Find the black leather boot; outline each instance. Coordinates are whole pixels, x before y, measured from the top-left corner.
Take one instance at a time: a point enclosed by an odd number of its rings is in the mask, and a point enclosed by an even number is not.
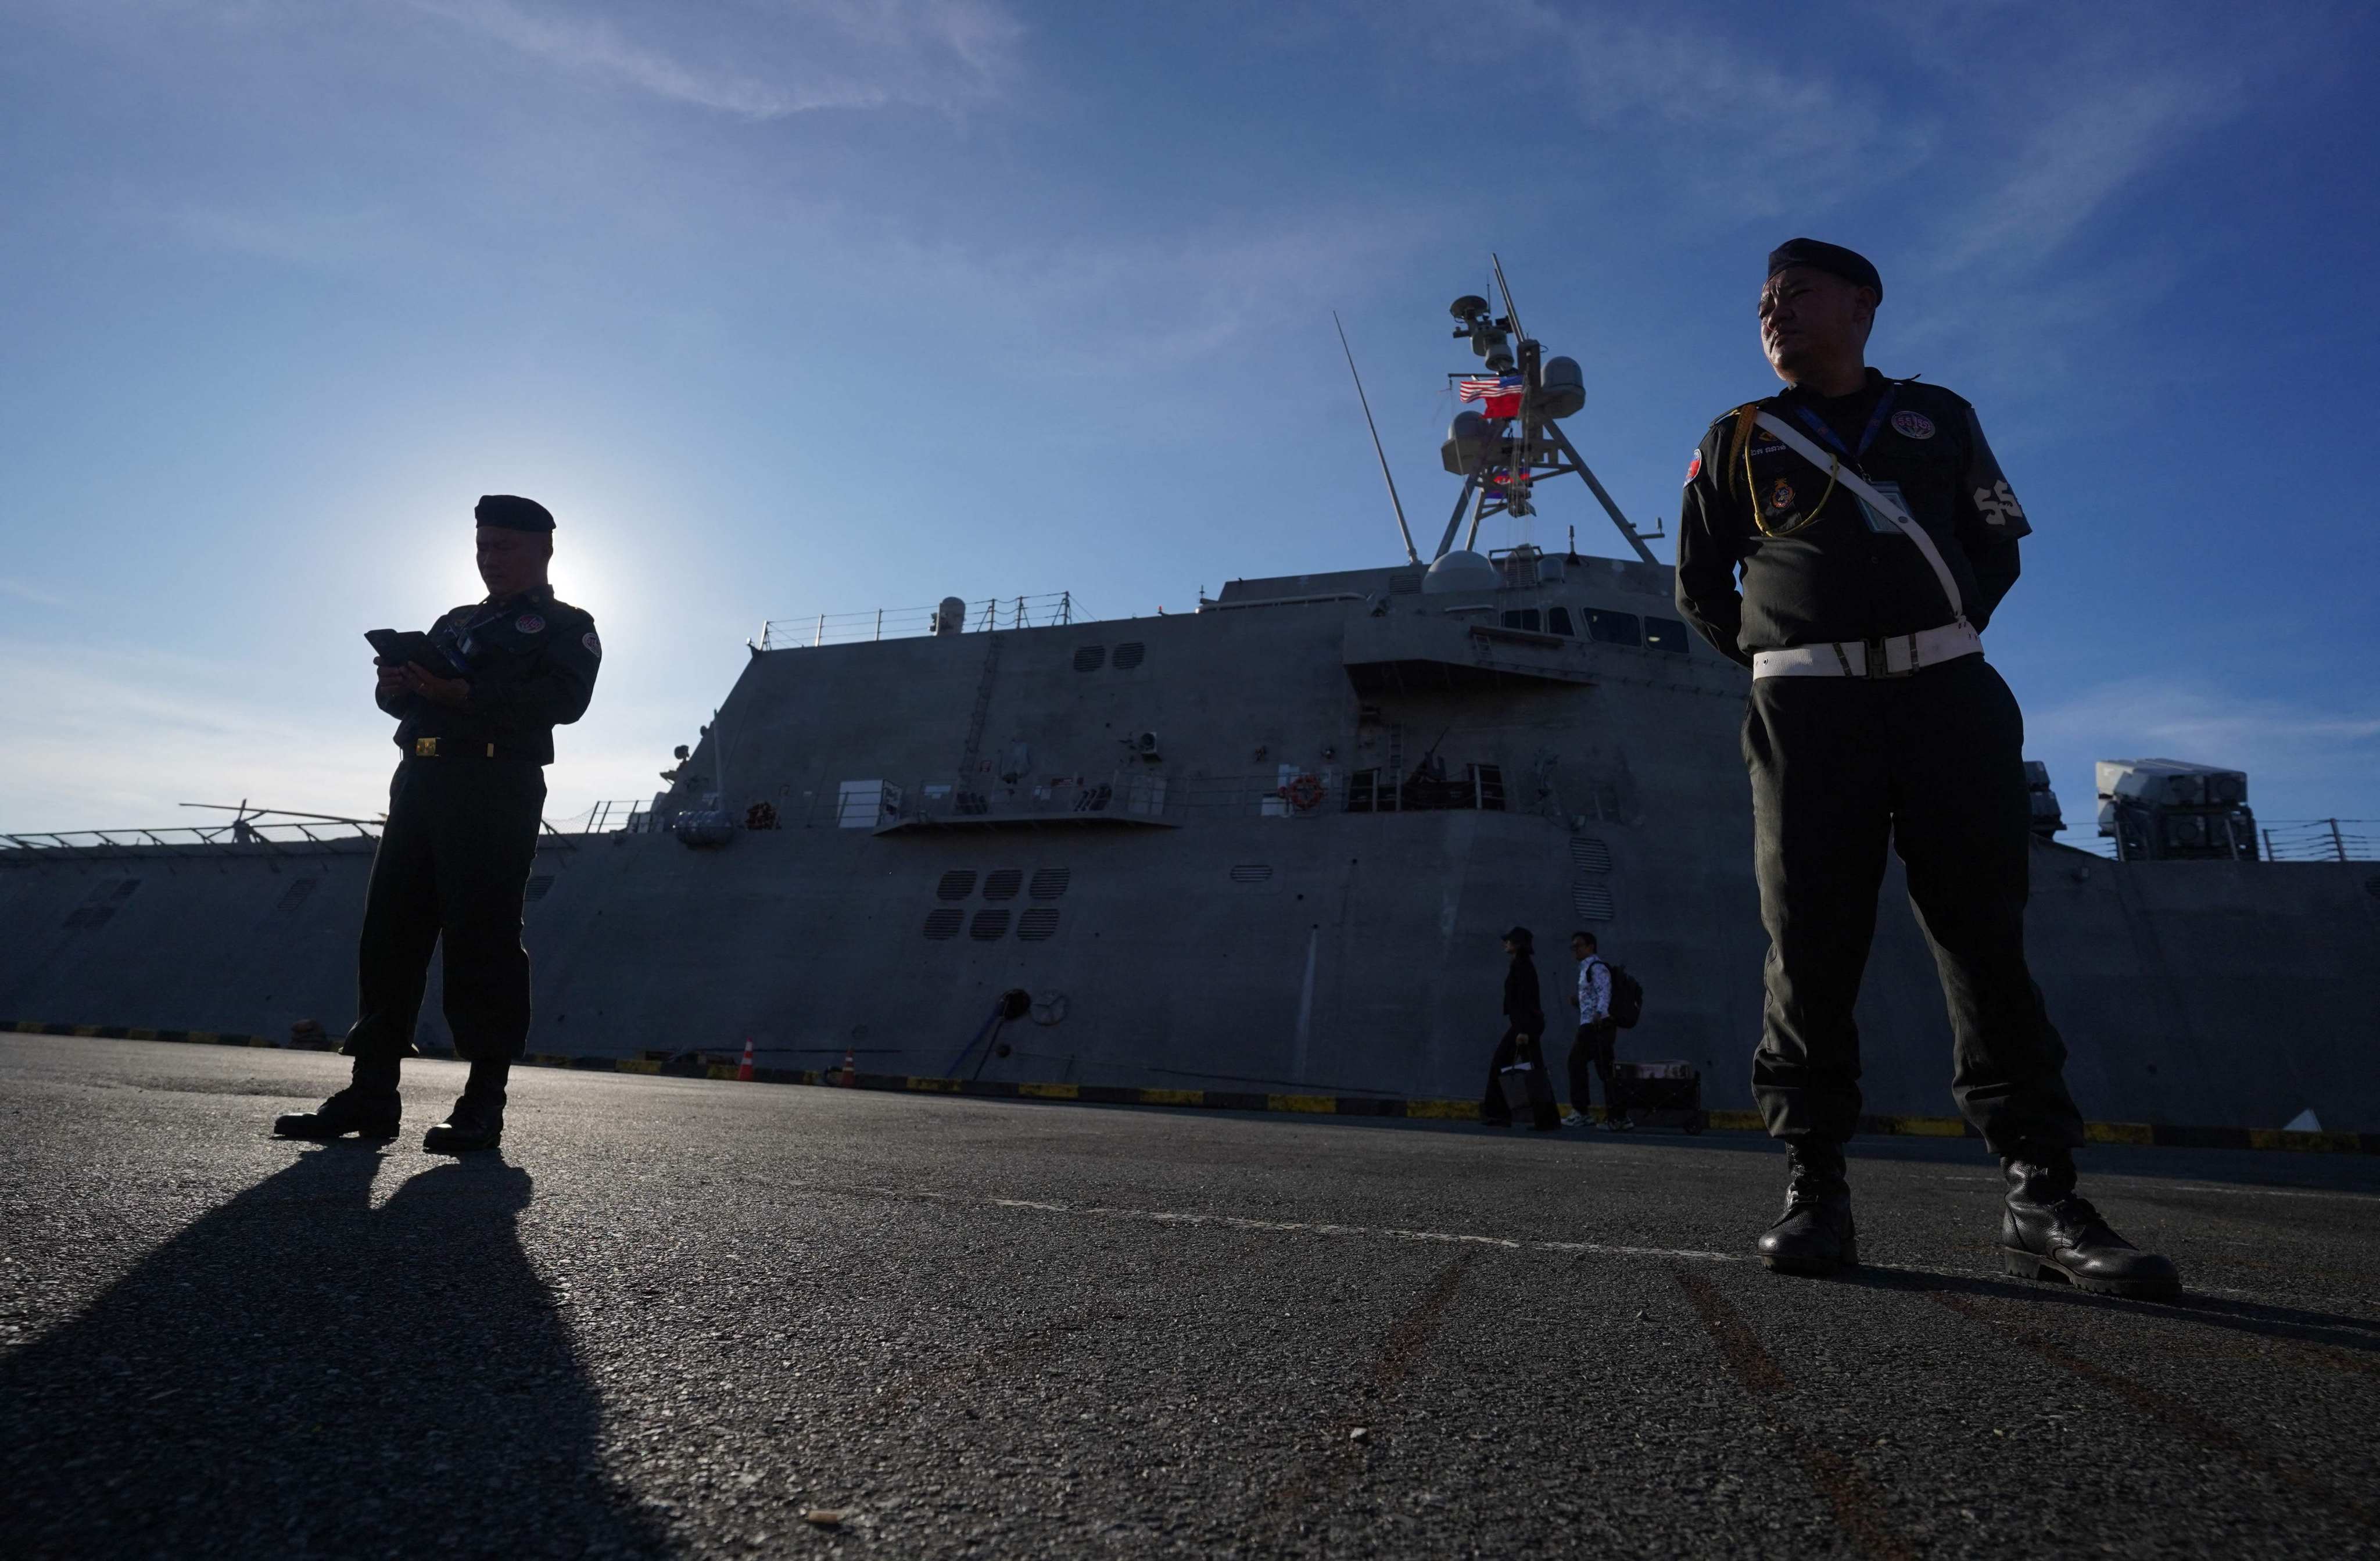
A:
[[[334,1140],[351,1132],[366,1140],[385,1140],[397,1136],[401,1116],[401,1099],[397,1090],[398,1066],[396,1059],[355,1059],[350,1083],[312,1112],[285,1114],[275,1118],[274,1136],[316,1140]]]
[[[2074,1193],[2076,1176],[2070,1152],[2061,1150],[2041,1154],[2024,1153],[2002,1161],[2009,1189],[2002,1227],[2003,1263],[2009,1273],[2028,1278],[2067,1282],[2089,1292],[2147,1299],[2179,1296],[2182,1286],[2176,1266],[2164,1256],[2138,1250],[2113,1231],[2089,1201]]]
[[[1789,1178],[1784,1213],[1760,1238],[1756,1247],[1767,1268],[1782,1273],[1823,1275],[1858,1265],[1855,1234],[1841,1145],[1806,1140],[1788,1145]]]
[[[423,1140],[424,1152],[462,1153],[496,1149],[501,1143],[508,1061],[474,1060],[466,1090],[445,1119],[430,1128]]]

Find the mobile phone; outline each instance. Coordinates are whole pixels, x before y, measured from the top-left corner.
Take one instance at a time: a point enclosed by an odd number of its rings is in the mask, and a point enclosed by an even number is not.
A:
[[[368,630],[365,636],[382,665],[394,666],[410,662],[442,673],[446,670],[439,666],[429,636],[421,631],[400,631],[385,628]]]

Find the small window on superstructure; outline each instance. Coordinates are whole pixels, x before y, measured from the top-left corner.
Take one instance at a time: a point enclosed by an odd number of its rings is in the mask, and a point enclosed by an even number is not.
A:
[[[1533,608],[1507,609],[1502,613],[1503,627],[1532,631],[1542,631],[1542,616],[1539,609]]]
[[[1648,649],[1682,655],[1689,653],[1686,626],[1682,621],[1648,616],[1644,620],[1645,644]]]
[[[1569,609],[1564,606],[1556,605],[1547,609],[1547,632],[1567,637],[1575,637],[1576,633]]]

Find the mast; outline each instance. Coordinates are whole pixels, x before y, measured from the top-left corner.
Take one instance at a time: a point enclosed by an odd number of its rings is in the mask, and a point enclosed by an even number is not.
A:
[[[1458,339],[1468,339],[1488,374],[1456,375],[1463,399],[1480,401],[1481,410],[1458,412],[1441,452],[1448,472],[1464,477],[1464,487],[1435,556],[1450,552],[1466,507],[1477,496],[1465,545],[1475,543],[1482,521],[1495,514],[1533,515],[1535,484],[1552,477],[1578,474],[1638,558],[1658,564],[1645,535],[1631,523],[1558,422],[1582,409],[1586,396],[1582,371],[1574,359],[1545,356],[1541,343],[1524,334],[1499,257],[1490,252],[1494,281],[1505,306],[1500,318],[1484,297],[1466,293],[1450,306]]]

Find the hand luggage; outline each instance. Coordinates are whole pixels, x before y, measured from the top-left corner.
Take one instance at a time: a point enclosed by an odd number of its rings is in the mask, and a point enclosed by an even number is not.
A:
[[[1534,1111],[1536,1104],[1533,1091],[1536,1069],[1532,1064],[1522,1061],[1499,1070],[1499,1082],[1507,1109],[1516,1120],[1525,1118]]]

